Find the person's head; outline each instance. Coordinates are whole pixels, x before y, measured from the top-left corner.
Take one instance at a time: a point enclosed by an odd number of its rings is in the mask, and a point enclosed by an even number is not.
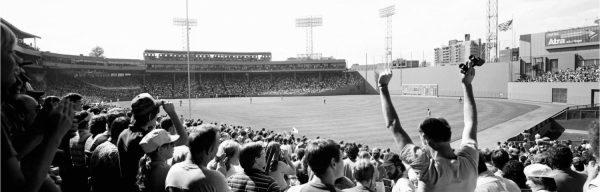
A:
[[[195,164],[205,166],[211,160],[215,157],[218,150],[219,142],[220,135],[218,127],[213,125],[208,124],[204,124],[198,127],[193,127],[189,129],[190,132],[188,138],[190,151],[191,155],[191,159]]]
[[[1,80],[2,97],[1,97],[3,101],[9,97],[8,99],[13,99],[18,92],[14,91],[10,91],[9,88],[18,83],[18,77],[20,70],[19,63],[22,59],[18,57],[14,49],[17,41],[16,37],[9,27],[1,23],[1,30],[0,34],[1,38],[0,44],[1,44]]]
[[[518,161],[511,160],[506,163],[502,170],[503,174],[503,177],[509,179],[513,181],[521,188],[527,188],[526,183],[526,177],[522,170],[524,169],[524,164]]]
[[[160,111],[160,107],[162,104],[162,102],[154,99],[149,93],[143,93],[138,95],[133,99],[131,103],[132,115],[131,122],[131,126],[136,127],[152,127],[156,126],[156,120]]]
[[[379,159],[381,154],[381,150],[378,148],[373,148],[371,152],[371,156],[372,154],[373,159],[377,160]]]
[[[247,170],[254,169],[264,170],[266,166],[266,153],[262,144],[262,142],[251,142],[243,145],[240,151],[239,157],[240,165],[243,169]]]
[[[49,111],[59,104],[60,100],[60,98],[56,96],[48,96],[44,98],[43,105],[43,110],[48,111]]]
[[[229,169],[230,165],[238,165],[239,163],[239,154],[241,147],[237,142],[230,140],[226,140],[220,143],[216,156],[217,160],[222,160],[226,158],[227,158],[227,169]]]
[[[81,111],[82,109],[82,104],[83,96],[77,93],[69,93],[64,96],[63,95],[63,99],[67,99],[66,100],[71,102],[74,103],[73,107],[74,111]]]
[[[484,159],[485,159],[485,156],[483,152],[481,152],[479,153],[478,170],[478,174],[480,174],[484,172],[488,171],[488,169]]]
[[[305,149],[303,148],[299,148],[296,152],[296,159],[298,160],[302,160],[304,158],[305,154]]]
[[[19,121],[26,128],[30,128],[33,124],[39,113],[41,109],[41,105],[39,105],[37,101],[32,97],[28,95],[23,94],[19,94],[16,98],[15,103],[15,111]]]
[[[550,165],[553,169],[570,169],[571,164],[573,159],[573,155],[572,152],[569,147],[568,147],[564,145],[558,145],[558,146],[554,148],[550,148],[548,152],[549,152],[550,162],[549,161]]]
[[[491,158],[493,165],[498,169],[502,169],[506,163],[510,160],[509,158],[509,154],[503,149],[498,149],[493,151],[492,150]]]
[[[119,137],[120,133],[128,127],[130,122],[129,118],[125,116],[120,117],[116,118],[110,126],[110,132],[111,140],[115,140]]]
[[[398,179],[402,176],[406,168],[405,167],[400,159],[399,155],[394,153],[388,153],[384,155],[382,167],[384,171],[384,174],[385,178],[396,181]]]
[[[96,135],[102,133],[106,131],[107,121],[106,116],[104,115],[93,115],[88,125],[90,130],[90,132],[92,135]]]
[[[552,191],[556,191],[557,189],[555,181],[553,177],[552,170],[551,168],[545,165],[541,164],[533,164],[525,167],[523,171],[527,178],[527,182],[526,183],[532,191],[545,190]]]
[[[357,156],[358,156],[359,148],[357,145],[353,144],[347,144],[345,148],[345,152],[347,157],[351,160],[356,160]]]
[[[446,119],[442,118],[427,118],[420,124],[419,128],[420,136],[424,146],[428,146],[435,150],[439,149],[438,148],[440,143],[449,143],[451,136],[451,128],[449,124]]]
[[[360,151],[358,155],[358,158],[361,159],[370,160],[371,156],[367,151]]]
[[[368,160],[360,159],[359,161],[358,159],[353,169],[354,169],[353,173],[353,177],[364,186],[369,188],[375,191],[375,182],[377,174],[376,175],[377,170]]]
[[[342,154],[340,148],[338,144],[331,140],[320,139],[316,139],[309,142],[306,148],[306,156],[308,164],[311,169],[317,177],[321,178],[326,175],[332,176],[336,179],[343,176],[343,167]]]
[[[179,137],[179,135],[171,135],[163,129],[154,129],[145,135],[139,143],[144,152],[152,158],[160,158],[160,160],[165,160],[171,158],[173,154],[174,147],[174,143]]]
[[[173,134],[174,134],[175,130],[174,129],[172,120],[168,117],[164,117],[166,118],[162,118],[160,122],[160,128],[164,129],[169,132]]]
[[[266,153],[266,166],[265,171],[268,172],[272,172],[277,171],[278,162],[282,160],[281,156],[283,155],[281,151],[281,146],[279,143],[275,142],[271,142],[267,144]]]

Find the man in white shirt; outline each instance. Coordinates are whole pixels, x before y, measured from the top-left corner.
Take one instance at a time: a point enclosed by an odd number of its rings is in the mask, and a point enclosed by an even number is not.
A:
[[[461,80],[465,99],[464,106],[464,126],[461,147],[455,151],[450,146],[451,130],[447,121],[442,118],[428,118],[423,121],[419,127],[420,137],[422,141],[423,147],[416,146],[400,124],[400,121],[392,103],[387,86],[391,79],[392,75],[391,70],[387,70],[381,73],[378,81],[379,85],[383,112],[386,123],[400,149],[400,156],[402,161],[416,171],[419,179],[423,184],[423,188],[418,190],[429,191],[444,191],[449,192],[458,191],[462,192],[475,190],[478,175],[477,166],[479,158],[479,153],[477,149],[477,112],[472,89],[471,83],[475,75],[475,71],[472,64],[469,64],[470,68],[466,71]]]

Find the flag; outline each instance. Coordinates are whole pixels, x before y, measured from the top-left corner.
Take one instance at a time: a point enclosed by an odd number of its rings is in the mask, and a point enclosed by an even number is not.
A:
[[[298,134],[299,131],[298,130],[296,127],[292,127],[292,131],[294,134]]]
[[[512,20],[509,20],[503,23],[499,24],[498,28],[500,32],[501,31],[506,31],[510,29],[512,29],[512,21],[514,20],[510,19]]]

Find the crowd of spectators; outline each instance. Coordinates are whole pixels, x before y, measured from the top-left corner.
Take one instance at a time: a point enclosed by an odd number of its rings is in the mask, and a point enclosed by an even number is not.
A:
[[[413,191],[583,191],[588,192],[600,190],[597,161],[599,157],[599,125],[595,121],[590,127],[590,142],[577,145],[570,143],[562,144],[537,135],[534,141],[499,143],[498,148],[487,150],[477,149],[477,111],[471,83],[475,75],[474,69],[468,69],[461,80],[465,97],[464,105],[465,127],[462,134],[461,147],[455,150],[450,147],[451,128],[445,118],[427,118],[419,126],[420,145],[414,143],[402,126],[387,89],[392,76],[390,69],[381,73],[378,81],[381,97],[383,115],[388,130],[400,149],[398,154],[360,144],[299,136],[289,132],[278,133],[266,129],[221,123],[205,122],[200,119],[185,119],[179,116],[173,103],[156,99],[148,93],[137,94],[131,101],[131,108],[120,108],[110,105],[82,103],[86,96],[76,93],[68,93],[61,97],[54,96],[40,97],[29,83],[20,65],[22,61],[14,52],[15,37],[7,27],[2,25],[1,99],[2,149],[2,191],[128,192],[165,191],[256,191],[323,191],[360,191],[364,192]],[[298,82],[304,86],[318,77],[310,76]],[[331,77],[322,77],[333,84],[338,80],[327,80]]]
[[[347,68],[344,63],[308,63],[276,64],[249,64],[229,65],[222,63],[220,64],[211,64],[191,65],[190,68],[191,71],[202,71],[225,72],[229,71],[250,72],[288,72],[294,70],[305,70],[334,69],[338,70]],[[187,71],[188,67],[187,65],[182,63],[178,65],[168,64],[152,64],[148,65],[148,70],[157,70],[180,71]]]
[[[253,96],[270,95],[276,96],[281,95],[303,95],[319,93],[346,87],[360,85],[362,78],[356,73],[339,73],[323,73],[320,80],[318,73],[300,73],[295,76],[291,74],[276,74],[272,76],[265,74],[246,76],[242,74],[227,74],[224,78],[224,74],[204,74],[200,76],[194,76],[191,80],[191,97]],[[114,77],[75,77],[65,74],[57,73],[43,80],[32,82],[38,89],[46,91],[52,95],[62,95],[72,92],[77,92],[89,98],[93,97],[95,102],[106,101],[128,100],[141,91],[150,93],[159,98],[186,98],[188,92],[187,75],[180,74],[176,75],[153,75],[144,77],[138,76]]]
[[[600,82],[600,68],[596,65],[590,65],[588,66],[577,67],[575,70],[567,68],[568,69],[562,70],[562,69],[556,72],[550,72],[542,73],[534,77],[524,77],[517,80],[519,82]]]

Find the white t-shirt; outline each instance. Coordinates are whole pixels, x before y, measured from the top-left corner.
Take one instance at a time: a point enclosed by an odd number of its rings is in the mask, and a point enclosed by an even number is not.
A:
[[[434,192],[438,191],[449,192],[455,192],[474,191],[476,187],[478,174],[477,168],[479,155],[476,145],[476,143],[465,143],[456,151],[457,159],[447,159],[440,156],[434,157],[427,151],[418,146],[411,144],[406,145],[401,151],[400,156],[403,162],[407,164],[417,172],[419,180],[423,182],[423,191]]]

